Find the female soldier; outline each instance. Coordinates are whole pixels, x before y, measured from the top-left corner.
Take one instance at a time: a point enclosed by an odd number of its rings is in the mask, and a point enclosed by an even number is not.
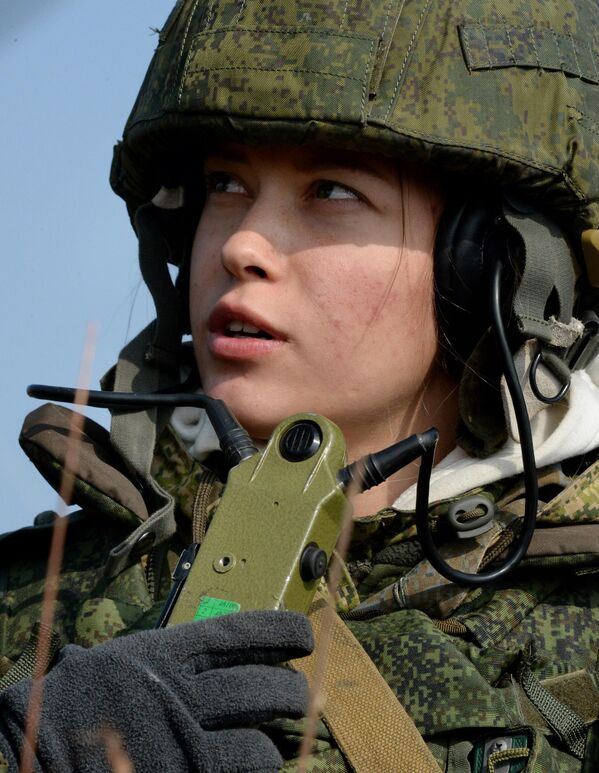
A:
[[[597,761],[599,615],[594,579],[599,551],[596,470],[599,424],[596,297],[599,208],[597,8],[590,0],[563,3],[469,2],[207,2],[180,0],[172,11],[113,162],[112,185],[127,203],[140,243],[140,267],[156,301],[157,321],[127,346],[103,387],[116,391],[170,391],[191,368],[181,336],[191,331],[195,366],[206,394],[224,400],[256,442],[266,441],[280,421],[303,410],[323,414],[341,427],[351,460],[436,424],[440,431],[439,464],[431,476],[429,520],[435,541],[414,524],[416,469],[406,471],[354,499],[356,522],[345,569],[330,592],[348,625],[445,770],[589,771]],[[114,414],[110,445],[96,427],[85,426],[74,496],[83,511],[70,519],[52,641],[63,648],[47,678],[36,754],[41,768],[106,770],[106,735],[116,731],[137,769],[263,770],[295,767],[303,729],[290,719],[306,710],[303,678],[273,664],[305,654],[312,646],[304,617],[281,612],[242,613],[152,632],[169,589],[168,568],[187,541],[201,542],[220,494],[223,463],[204,413],[177,407],[170,417],[154,412]],[[8,762],[20,754],[31,688],[26,663],[35,650],[49,526],[40,526],[25,563],[17,534],[3,540],[5,584],[2,750]],[[339,727],[326,704],[309,763],[314,770],[385,769],[364,763],[350,737],[390,748],[388,759],[403,762],[393,736],[381,741],[365,694],[363,714]],[[45,407],[26,420],[21,443],[45,475],[56,482],[66,455],[64,411]],[[528,548],[517,573],[506,578],[504,552],[512,545],[511,562]],[[530,514],[541,491],[537,531],[530,542]],[[525,395],[510,399],[512,365]],[[531,422],[537,472],[533,473],[530,433],[523,406]],[[168,261],[181,267],[176,284],[169,280]]]

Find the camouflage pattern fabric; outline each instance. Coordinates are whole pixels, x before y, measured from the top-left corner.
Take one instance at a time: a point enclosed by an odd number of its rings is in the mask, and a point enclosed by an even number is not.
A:
[[[179,0],[160,34],[157,50],[116,152],[111,180],[115,190],[126,199],[131,211],[151,199],[163,184],[170,185],[209,144],[227,139],[252,144],[316,142],[373,151],[457,173],[522,190],[581,229],[599,226],[599,14],[595,0],[545,0],[532,3],[515,0],[288,0],[264,3],[260,0]]]
[[[485,589],[471,589],[450,619],[457,633],[444,632],[442,624],[417,608],[395,610],[369,620],[347,622],[417,725],[443,770],[459,771],[480,757],[485,741],[498,735],[514,738],[510,771],[590,771],[599,763],[596,721],[589,734],[585,763],[571,755],[526,696],[520,683],[523,672],[545,685],[564,675],[596,675],[599,650],[599,556],[599,552],[559,556],[523,567],[509,579]],[[104,640],[153,625],[169,587],[168,573],[185,541],[178,537],[154,559],[164,568],[154,589],[149,588],[147,552],[110,582],[103,577],[103,565],[111,547],[128,533],[123,521],[98,508],[70,516],[55,626],[64,641],[91,646]],[[397,580],[423,559],[411,530],[411,513],[396,513],[387,509],[358,523],[335,602],[340,613],[345,614],[367,597]],[[51,526],[44,525],[21,530],[1,538],[0,662],[5,673],[23,650],[39,615]],[[161,484],[176,493],[180,506],[177,517],[184,533],[189,531],[190,506],[202,469],[166,431],[157,445],[154,471]],[[540,491],[554,495],[543,511],[547,523],[599,522],[597,515],[597,467],[596,463],[578,478],[578,498],[555,490],[561,477],[548,474]],[[318,726],[308,771],[344,771],[349,769],[322,721]],[[284,771],[296,770],[304,723],[280,720],[267,726],[285,758]],[[521,479],[515,478],[492,485],[486,494],[505,507],[521,495]],[[441,534],[443,504],[435,508],[436,531]],[[579,714],[585,716],[584,696],[580,696]]]

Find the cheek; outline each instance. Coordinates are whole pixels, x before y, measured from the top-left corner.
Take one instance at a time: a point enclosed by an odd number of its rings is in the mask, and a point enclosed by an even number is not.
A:
[[[218,253],[215,238],[211,238],[210,230],[200,221],[193,243],[191,255],[189,296],[190,316],[192,328],[201,320],[202,311],[207,308],[211,293],[215,292],[219,266]]]
[[[432,340],[436,349],[436,330],[432,257],[425,254],[415,254],[404,272],[400,269],[395,283],[397,290],[391,303],[398,311],[405,330],[410,334],[424,341],[428,339]]]
[[[384,335],[386,331],[393,331],[403,339],[424,334],[435,339],[434,304],[431,255],[419,252],[403,251],[394,248],[363,255],[356,255],[341,263],[326,260],[327,272],[313,271],[306,276],[307,296],[314,305],[326,328],[335,334],[353,335],[358,339],[370,334]]]
[[[403,282],[400,278],[401,287],[394,303],[390,304],[396,311],[395,315],[397,335],[400,345],[399,358],[413,366],[415,377],[424,379],[437,356],[438,342],[434,298],[432,263],[430,259],[424,263],[423,270],[408,275]]]
[[[434,307],[432,257],[428,254],[404,250],[399,257],[390,258],[385,270],[360,272],[351,286],[339,293],[349,300],[342,312],[345,323],[352,326],[354,332],[352,358],[355,363],[359,359],[366,373],[387,375],[391,383],[410,384],[415,387],[426,375],[436,357],[438,344]]]
[[[311,345],[310,356],[321,360],[312,364],[323,377],[323,362],[334,366],[335,372],[341,367],[350,365],[356,354],[356,348],[373,318],[378,299],[384,294],[384,287],[376,276],[350,263],[338,265],[331,261],[322,261],[318,268],[326,264],[327,271],[318,270],[316,265],[311,273],[306,271],[303,295],[306,308],[303,318],[310,323],[311,333],[306,342]]]
[[[325,251],[309,261],[297,261],[302,268],[305,297],[319,316],[332,328],[338,332],[348,327],[352,328],[368,323],[372,316],[372,308],[377,306],[384,297],[387,289],[393,278],[393,269],[384,269],[369,259],[368,255],[352,252],[351,246],[338,248],[333,252]]]
[[[199,261],[192,259],[190,270],[189,297],[188,301],[189,305],[189,313],[192,332],[195,333],[201,320],[202,309],[206,308],[206,290],[208,284],[199,265]]]

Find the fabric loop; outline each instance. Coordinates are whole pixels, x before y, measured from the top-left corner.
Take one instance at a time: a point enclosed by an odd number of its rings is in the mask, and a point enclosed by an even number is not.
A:
[[[127,566],[131,551],[146,534],[153,534],[153,545],[162,544],[175,533],[174,500],[151,476],[151,467],[158,427],[168,419],[154,408],[146,411],[119,412],[113,414],[111,425],[111,441],[138,476],[146,485],[147,497],[151,502],[147,503],[152,512],[148,520],[136,529],[126,540],[111,551],[105,569],[106,576],[113,577]],[[121,351],[115,374],[114,390],[126,392],[138,391],[144,393],[159,391],[168,385],[168,374],[154,367],[147,365],[144,357],[147,346],[154,337],[155,324],[151,323]]]
[[[571,753],[579,759],[583,759],[585,750],[587,730],[583,719],[568,706],[559,700],[547,690],[528,668],[524,668],[520,676],[520,683],[526,695],[548,724],[567,747]]]
[[[504,204],[504,214],[508,222],[521,237],[524,248],[524,262],[521,281],[516,291],[514,309],[520,331],[526,338],[534,338],[560,348],[571,346],[581,333],[581,325],[571,325],[574,296],[575,270],[572,252],[556,226],[541,214],[513,200],[507,200]],[[546,318],[548,304],[558,305],[554,318]]]

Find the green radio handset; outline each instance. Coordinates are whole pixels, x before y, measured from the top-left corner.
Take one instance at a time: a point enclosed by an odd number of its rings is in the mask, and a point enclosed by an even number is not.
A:
[[[184,552],[175,573],[173,590],[160,619],[160,625],[169,625],[240,610],[263,609],[284,609],[305,612],[309,609],[319,580],[325,574],[350,506],[345,492],[355,478],[358,491],[371,487],[423,453],[428,444],[436,442],[436,431],[414,436],[379,454],[371,455],[362,461],[345,468],[345,442],[339,427],[324,417],[308,413],[291,416],[277,426],[264,450],[256,453],[231,469],[223,496],[204,540],[194,560],[194,548]]]

